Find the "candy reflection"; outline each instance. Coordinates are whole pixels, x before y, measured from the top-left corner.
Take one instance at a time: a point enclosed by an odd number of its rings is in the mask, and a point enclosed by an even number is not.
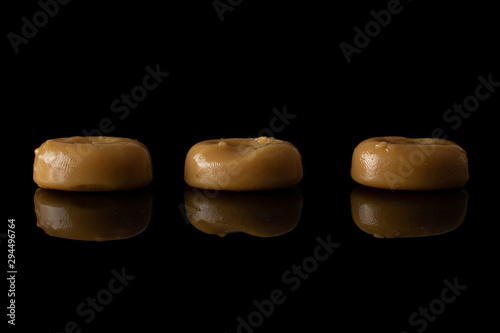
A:
[[[260,237],[271,237],[284,234],[292,230],[299,222],[302,206],[302,197],[299,191],[294,188],[270,191],[246,192],[219,191],[211,194],[199,189],[190,187],[185,189],[185,203],[186,215],[191,224],[202,232],[224,236],[230,233],[241,232]]]
[[[355,189],[351,194],[351,208],[353,220],[360,229],[378,238],[418,237],[436,235],[446,233],[460,226],[465,218],[467,207],[468,196],[466,191],[462,189],[423,192],[389,191],[362,186]]]
[[[129,238],[137,235],[144,231],[148,225],[151,217],[152,201],[151,195],[144,190],[125,192],[102,192],[98,193],[49,190],[40,188],[35,191],[34,201],[37,220],[37,226],[44,230],[50,236],[76,240],[99,241],[115,240]]]

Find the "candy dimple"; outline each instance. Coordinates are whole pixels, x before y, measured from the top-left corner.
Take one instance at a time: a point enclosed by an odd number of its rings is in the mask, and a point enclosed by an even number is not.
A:
[[[276,189],[290,186],[299,182],[302,178],[302,169],[301,156],[296,147],[288,142],[272,138],[260,137],[258,138],[241,138],[210,140],[199,142],[192,147],[187,154],[185,162],[184,177],[187,184],[191,186],[205,189],[243,191]]]

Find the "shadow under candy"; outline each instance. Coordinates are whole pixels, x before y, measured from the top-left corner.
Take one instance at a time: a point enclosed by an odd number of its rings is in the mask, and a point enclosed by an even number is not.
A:
[[[293,187],[281,190],[245,192],[220,191],[212,195],[206,195],[202,189],[187,187],[184,196],[185,202],[186,216],[191,224],[200,231],[209,234],[215,234],[222,237],[230,233],[240,232],[259,237],[272,237],[285,234],[293,230],[300,220],[302,205],[302,196],[299,190]]]
[[[443,234],[452,231],[462,224],[465,218],[467,209],[468,195],[465,189],[458,189],[439,191],[392,191],[360,186],[352,191],[350,199],[352,217],[357,226],[362,230],[378,238],[420,237]]]
[[[35,193],[34,198],[35,213],[37,218],[37,226],[44,230],[46,234],[56,237],[75,240],[96,241],[103,241],[125,239],[138,235],[146,229],[150,222],[152,210],[152,196],[144,189],[127,192],[76,192],[53,190],[38,188]]]

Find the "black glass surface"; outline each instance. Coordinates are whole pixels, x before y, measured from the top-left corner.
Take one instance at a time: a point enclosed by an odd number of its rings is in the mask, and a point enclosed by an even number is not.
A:
[[[3,99],[3,224],[0,231],[5,277],[15,276],[15,295],[9,296],[10,280],[3,281],[3,324],[6,332],[137,332],[160,331],[250,333],[256,332],[446,332],[495,330],[498,310],[497,185],[497,117],[500,89],[496,11],[489,5],[457,3],[448,6],[416,1],[310,3],[225,1],[97,4],[57,1],[5,4]],[[39,189],[32,179],[33,151],[48,138],[98,134],[136,138],[149,148],[153,161],[154,180],[147,188],[129,193],[69,193]],[[449,138],[468,152],[470,179],[464,188],[442,193],[401,193],[361,188],[350,177],[351,154],[356,145],[366,138],[387,135]],[[265,135],[292,142],[303,155],[304,180],[289,190],[265,193],[217,193],[189,188],[183,181],[184,158],[190,147],[201,140]],[[15,227],[15,272],[8,274],[8,226]],[[11,299],[15,300],[15,326],[8,323]],[[382,220],[373,220],[373,212],[382,212]],[[382,233],[366,227],[371,226],[383,226]]]

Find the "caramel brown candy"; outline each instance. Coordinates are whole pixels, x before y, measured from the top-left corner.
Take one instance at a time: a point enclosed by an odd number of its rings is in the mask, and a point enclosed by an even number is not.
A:
[[[35,157],[33,169],[33,179],[41,188],[75,191],[111,191],[135,189],[149,184],[152,179],[152,165],[149,151],[143,144],[136,140],[125,138],[100,136],[96,137],[69,137],[48,140],[35,150]]]
[[[462,186],[468,181],[468,160],[465,150],[452,141],[434,138],[413,139],[401,137],[375,137],[361,142],[355,149],[352,156],[351,175],[354,180],[363,185],[378,188],[396,190],[438,190],[454,188]]]
[[[442,234],[452,231],[462,224],[466,216],[468,196],[466,191],[462,189],[454,189],[442,191],[391,191],[361,186],[351,193],[351,208],[353,220],[360,229],[378,238],[422,237]]]
[[[301,181],[303,174],[300,152],[291,143],[270,137],[261,137],[257,138],[243,138],[221,139],[203,141],[194,145],[187,154],[185,162],[184,178],[186,183],[191,186],[203,189],[241,191],[266,190],[284,188],[296,184]]]

